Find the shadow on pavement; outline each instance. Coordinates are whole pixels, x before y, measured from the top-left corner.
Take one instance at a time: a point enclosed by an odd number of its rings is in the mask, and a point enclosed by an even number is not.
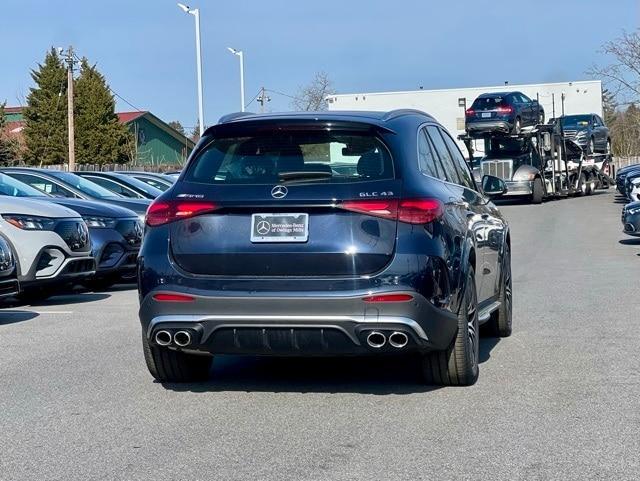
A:
[[[103,300],[112,297],[108,294],[104,293],[64,293],[66,294],[56,295],[44,300],[36,300],[32,301],[31,306],[52,306],[76,304]]]
[[[626,239],[623,239],[619,240],[619,244],[625,245],[638,246],[640,245],[640,238],[630,238]]]
[[[39,316],[39,314],[35,312],[19,310],[6,310],[0,309],[0,325],[7,325],[22,322],[28,321],[35,318]]]
[[[166,389],[179,392],[192,392],[196,393],[236,391],[242,392],[346,393],[381,395],[427,393],[441,388],[441,386],[430,386],[422,384],[420,368],[420,359],[416,354],[403,356],[373,356],[320,358],[227,356],[215,356],[210,381],[202,383],[165,383],[161,385]],[[483,338],[480,345],[480,363],[485,362],[490,356],[491,351],[500,340],[495,338]]]

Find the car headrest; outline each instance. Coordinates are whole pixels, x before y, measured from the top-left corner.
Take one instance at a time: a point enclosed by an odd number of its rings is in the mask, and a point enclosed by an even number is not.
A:
[[[357,171],[360,176],[373,178],[381,176],[384,170],[384,162],[382,157],[379,153],[373,152],[369,152],[362,155],[359,160],[357,166]]]

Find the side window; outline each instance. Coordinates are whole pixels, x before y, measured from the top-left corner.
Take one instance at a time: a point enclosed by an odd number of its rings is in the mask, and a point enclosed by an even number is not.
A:
[[[442,130],[440,131],[450,152],[455,162],[461,180],[461,184],[469,189],[476,190],[475,182],[467,164],[458,146],[448,133]]]
[[[100,177],[89,176],[85,176],[85,178],[121,196],[131,198],[140,198],[140,196],[132,190],[125,187],[121,185],[116,182]]]
[[[433,150],[433,147],[424,128],[418,133],[419,136],[418,141],[419,167],[422,172],[429,176],[443,180],[447,180],[444,174],[444,172],[439,160]]]
[[[77,196],[71,191],[63,187],[58,184],[41,177],[28,174],[16,173],[11,175],[12,177],[30,186],[48,194],[58,197],[76,198]]]
[[[452,183],[461,184],[462,183],[455,166],[455,162],[445,144],[444,140],[440,134],[438,126],[428,126],[426,129],[433,144],[443,167],[446,180]]]
[[[523,102],[530,103],[532,102],[532,100],[524,94],[521,93],[519,94]]]

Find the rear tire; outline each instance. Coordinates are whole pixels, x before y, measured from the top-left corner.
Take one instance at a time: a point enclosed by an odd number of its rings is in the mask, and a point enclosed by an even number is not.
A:
[[[511,261],[510,247],[505,245],[502,264],[502,275],[500,291],[498,299],[500,306],[498,310],[491,314],[491,318],[484,326],[488,335],[495,337],[509,337],[512,333],[512,284]]]
[[[464,293],[458,316],[458,331],[451,345],[446,350],[428,353],[423,356],[422,363],[422,371],[426,384],[456,386],[467,386],[475,383],[479,373],[479,337],[477,299],[474,270],[469,267],[464,288]]]
[[[513,131],[514,134],[520,134],[521,132],[521,121],[520,117],[516,117],[514,124]]]
[[[544,196],[544,191],[542,181],[539,177],[534,180],[532,191],[531,200],[532,204],[541,204]]]
[[[176,383],[204,381],[208,379],[213,357],[209,355],[199,355],[189,354],[164,347],[149,344],[148,340],[144,332],[142,332],[142,342],[144,357],[149,371],[154,378],[160,382]]]

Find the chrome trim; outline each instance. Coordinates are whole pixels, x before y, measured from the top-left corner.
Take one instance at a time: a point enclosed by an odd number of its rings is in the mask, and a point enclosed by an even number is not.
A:
[[[149,337],[155,326],[160,323],[198,323],[210,321],[224,321],[212,329],[212,333],[221,328],[246,327],[262,327],[285,328],[302,327],[337,328],[346,333],[340,322],[351,322],[355,324],[399,324],[412,329],[417,336],[425,341],[429,341],[424,329],[414,320],[406,317],[384,316],[324,316],[258,315],[164,315],[153,318],[148,326],[147,337]],[[356,344],[360,345],[358,339],[348,335]]]
[[[481,322],[487,321],[492,313],[499,308],[501,303],[499,301],[495,301],[490,304],[478,312],[478,320]]]

